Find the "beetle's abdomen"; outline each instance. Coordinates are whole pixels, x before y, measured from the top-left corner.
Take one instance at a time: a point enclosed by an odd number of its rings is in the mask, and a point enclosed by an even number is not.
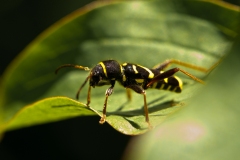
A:
[[[153,83],[150,87],[151,88],[162,90],[167,90],[172,91],[178,93],[180,93],[182,90],[182,82],[179,78],[175,76],[170,76],[172,77],[166,78],[163,80]]]

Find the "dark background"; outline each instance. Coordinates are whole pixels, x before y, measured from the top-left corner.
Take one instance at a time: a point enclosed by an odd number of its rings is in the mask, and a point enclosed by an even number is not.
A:
[[[58,122],[20,129],[6,133],[0,145],[0,160],[39,159],[107,159],[121,159],[122,155],[130,137],[122,134],[113,129],[108,124],[100,125],[98,116],[92,117],[80,117]],[[1,56],[0,61],[1,65],[0,70],[0,75],[1,75],[9,63],[39,34],[54,23],[66,15],[79,8],[91,2],[88,0],[38,0],[4,0],[4,2],[0,3],[0,20],[1,18],[0,41],[1,46],[0,49]]]
[[[21,129],[9,132],[6,133],[0,145],[0,160],[39,159],[115,159],[113,160],[120,159],[128,142],[131,137],[129,136],[123,135],[112,129],[108,124],[98,125],[99,117],[95,116],[96,117],[80,117],[63,121],[26,128]],[[8,64],[38,35],[52,24],[73,11],[91,2],[90,0],[19,0],[0,0],[0,17],[1,21],[0,30],[0,65],[0,75],[2,75]],[[228,2],[238,4],[238,0],[228,0]]]

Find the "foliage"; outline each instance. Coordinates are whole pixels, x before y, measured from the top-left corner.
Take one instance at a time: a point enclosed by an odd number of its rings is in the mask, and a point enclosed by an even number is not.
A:
[[[184,1],[157,1],[107,2],[97,1],[64,18],[44,32],[30,44],[10,66],[6,71],[1,82],[0,101],[1,110],[0,131],[10,130],[33,125],[60,120],[77,116],[81,116],[101,114],[106,87],[97,88],[92,91],[91,110],[84,105],[87,95],[87,89],[82,90],[80,102],[65,97],[74,98],[76,91],[87,76],[87,72],[73,70],[61,71],[58,75],[54,75],[54,71],[60,64],[71,63],[92,67],[102,60],[109,59],[115,59],[121,62],[132,62],[151,67],[168,59],[176,59],[204,67],[209,68],[223,57],[231,46],[232,40],[237,34],[238,24],[234,22],[239,13],[234,7],[226,7],[220,2],[192,1],[188,3]],[[117,85],[110,99],[107,111],[107,122],[120,132],[132,135],[141,134],[148,130],[143,114],[143,96],[133,93],[133,101],[128,102],[123,87]],[[154,127],[158,126],[162,121],[171,117],[173,113],[186,106],[191,109],[191,103],[186,103],[193,93],[198,94],[198,88],[208,89],[208,85],[202,86],[182,75],[178,74],[184,81],[184,93],[178,94],[164,91],[152,90],[147,90],[147,98],[150,114],[150,121]],[[219,13],[227,13],[229,23],[224,23],[221,15],[215,15],[215,21],[206,17],[204,11],[196,10],[196,4],[210,7]],[[201,73],[190,69],[184,68],[194,75],[207,81],[206,73]]]
[[[220,66],[209,76],[207,87],[200,90],[198,95],[195,95],[190,101],[191,107],[185,107],[182,111],[174,113],[171,118],[166,120],[153,131],[132,141],[126,150],[131,150],[131,154],[126,154],[126,159],[137,159],[141,160],[146,159],[166,159],[203,159],[207,160],[218,159],[239,159],[240,155],[238,149],[240,146],[240,142],[239,138],[240,130],[239,126],[240,120],[239,116],[240,110],[239,106],[240,100],[240,95],[238,94],[240,87],[238,84],[240,80],[240,74],[234,74],[239,72],[240,64],[239,49],[240,51],[240,36],[231,50],[230,53]]]

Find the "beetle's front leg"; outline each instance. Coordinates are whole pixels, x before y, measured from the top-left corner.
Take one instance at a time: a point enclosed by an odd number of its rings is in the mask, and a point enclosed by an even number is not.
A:
[[[91,100],[91,88],[90,84],[88,90],[87,103],[88,108]]]
[[[115,86],[115,81],[111,81],[111,87],[110,87],[106,90],[105,95],[106,97],[105,98],[103,110],[103,114],[99,122],[101,124],[103,124],[106,120],[106,110],[107,106],[108,98],[113,92],[114,84]]]

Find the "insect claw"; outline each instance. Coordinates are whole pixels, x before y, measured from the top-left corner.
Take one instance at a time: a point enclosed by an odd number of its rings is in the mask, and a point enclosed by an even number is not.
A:
[[[99,123],[101,124],[105,123],[106,119],[106,115],[103,115],[100,120]]]

